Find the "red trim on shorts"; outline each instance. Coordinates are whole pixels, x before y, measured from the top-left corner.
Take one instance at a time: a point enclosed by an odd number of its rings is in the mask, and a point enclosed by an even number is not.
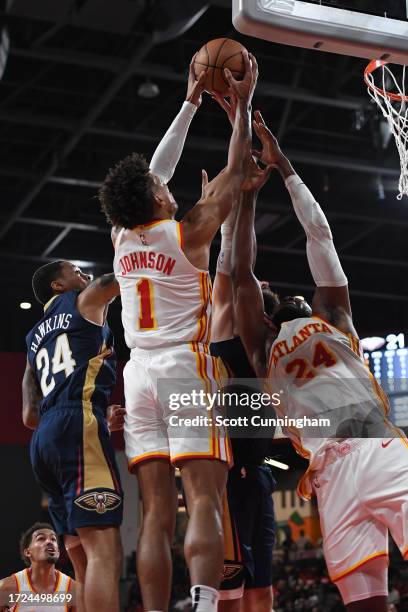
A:
[[[134,466],[140,462],[152,459],[169,459],[170,461],[170,455],[167,453],[162,453],[156,452],[152,451],[154,452],[145,453],[137,457],[133,458],[128,461],[128,470],[131,472]]]
[[[382,557],[388,557],[388,554],[385,550],[380,552],[374,553],[363,559],[352,566],[348,569],[344,571],[339,573],[332,577],[330,576],[333,583],[340,579],[346,576],[360,568],[361,566],[374,559]]]
[[[174,464],[178,461],[180,460],[203,459],[208,459],[222,461],[220,462],[226,463],[226,460],[220,458],[210,453],[185,453],[187,454],[183,454],[177,455],[171,458],[171,463]]]

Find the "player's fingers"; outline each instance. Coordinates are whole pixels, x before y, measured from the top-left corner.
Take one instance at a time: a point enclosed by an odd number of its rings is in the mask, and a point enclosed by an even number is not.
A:
[[[252,148],[251,154],[257,159],[261,159],[262,155],[262,151],[257,150],[253,149]]]
[[[244,60],[245,73],[245,77],[246,77],[250,76],[251,72],[251,63],[248,52],[247,50],[243,50],[242,52],[243,62]]]
[[[255,83],[256,83],[259,75],[259,71],[257,62],[255,56],[251,54],[249,54],[251,65],[252,78],[254,82]]]
[[[116,417],[123,418],[126,413],[126,409],[123,407],[118,407],[115,411],[114,413]]]
[[[255,120],[259,123],[265,124],[265,122],[260,111],[258,110],[257,109],[254,113]]]
[[[275,137],[266,125],[262,124],[257,124],[257,128],[258,130],[257,134],[261,141],[265,141],[268,139],[272,139],[275,144],[277,144],[277,141]]]
[[[202,188],[203,190],[208,183],[208,177],[207,173],[205,169],[202,169]]]
[[[262,139],[263,134],[261,134],[260,124],[258,123],[254,120],[253,123],[253,127],[255,131],[256,134],[261,141]]]
[[[257,71],[258,69],[258,64],[255,56],[251,53],[249,53],[249,57],[252,63],[252,65]]]
[[[189,66],[189,70],[190,74],[194,74],[195,77],[194,65],[197,54],[198,53],[195,53],[192,58]]]
[[[207,75],[207,69],[206,69],[202,71],[197,80],[197,77],[195,77],[197,81],[200,85],[203,85]]]
[[[231,88],[235,82],[235,80],[232,75],[231,71],[227,68],[224,68],[224,75]]]

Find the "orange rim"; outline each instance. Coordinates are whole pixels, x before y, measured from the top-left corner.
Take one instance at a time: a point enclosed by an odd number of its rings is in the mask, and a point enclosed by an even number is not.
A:
[[[366,84],[369,89],[374,90],[378,93],[389,98],[390,99],[396,101],[408,101],[408,96],[404,96],[396,93],[388,92],[372,84],[368,79],[368,75],[373,73],[375,70],[388,64],[389,62],[374,59],[369,63],[365,69],[364,74],[364,79]]]

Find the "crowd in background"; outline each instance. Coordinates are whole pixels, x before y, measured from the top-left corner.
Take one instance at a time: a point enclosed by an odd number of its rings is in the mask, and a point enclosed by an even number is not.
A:
[[[337,587],[329,580],[321,549],[313,547],[306,536],[301,536],[300,541],[285,540],[282,545],[277,547],[274,556],[274,612],[345,612]],[[408,564],[404,563],[396,550],[391,545],[391,564],[389,574],[389,605],[388,612],[408,612]],[[188,596],[189,590],[189,580],[183,557],[181,544],[176,544],[173,555],[174,562],[173,589],[170,612],[186,612],[190,610],[191,600]],[[135,575],[135,559],[133,554],[127,563],[128,575],[131,583],[127,596],[125,612],[142,612],[140,594]]]

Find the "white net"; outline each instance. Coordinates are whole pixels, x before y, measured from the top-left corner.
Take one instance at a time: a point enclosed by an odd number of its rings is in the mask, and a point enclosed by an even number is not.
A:
[[[399,84],[396,76],[388,65],[383,65],[378,67],[375,71],[366,73],[366,80],[369,86],[368,92],[373,100],[377,103],[388,123],[395,140],[400,159],[401,171],[399,182],[399,193],[397,197],[400,201],[404,194],[408,196],[408,153],[407,149],[408,135],[408,106],[407,101],[405,76],[406,72],[406,66],[399,67],[402,69],[401,83]],[[378,85],[375,84],[374,74],[378,73]]]

